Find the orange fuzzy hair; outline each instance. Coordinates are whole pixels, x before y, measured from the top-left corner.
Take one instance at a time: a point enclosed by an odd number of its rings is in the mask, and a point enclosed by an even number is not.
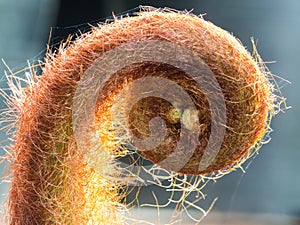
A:
[[[214,73],[225,97],[227,112],[226,132],[222,146],[216,158],[210,166],[199,174],[197,169],[210,133],[210,115],[209,106],[202,91],[178,69],[155,63],[146,63],[125,68],[117,73],[115,78],[110,79],[103,94],[106,98],[99,98],[96,114],[100,130],[105,128],[103,118],[109,118],[110,107],[113,103],[110,95],[117,94],[126,83],[139,78],[159,74],[180,84],[191,94],[202,121],[201,134],[204,137],[189,161],[178,173],[203,175],[220,171],[230,171],[238,166],[253,154],[253,147],[259,146],[268,128],[268,124],[274,105],[271,85],[260,67],[240,43],[229,33],[199,17],[186,13],[158,10],[143,10],[135,16],[118,19],[110,23],[94,27],[91,32],[84,34],[71,43],[62,45],[55,54],[48,53],[43,69],[42,75],[37,82],[29,88],[23,101],[18,108],[19,114],[13,147],[11,148],[12,172],[12,180],[9,196],[9,225],[73,224],[123,224],[122,211],[126,207],[121,200],[126,194],[118,183],[102,174],[97,173],[87,165],[82,154],[77,147],[72,128],[72,103],[76,89],[83,74],[100,55],[124,43],[148,40],[160,40],[175,43],[192,51],[204,61]],[[157,114],[152,110],[147,118],[143,109],[152,109],[148,106],[156,103],[152,98],[140,103],[145,108],[135,110],[129,123],[137,135],[150,134],[146,123]],[[169,155],[176,141],[177,135],[172,135],[172,144],[162,145],[152,151],[142,151],[143,156],[156,163]],[[111,149],[107,149],[107,154],[103,161],[104,166],[110,167],[109,162],[119,152],[114,152],[115,146],[112,140]],[[173,123],[164,112],[170,108],[159,101],[159,109],[172,130]],[[109,142],[111,135],[107,129],[102,138]],[[134,117],[146,117],[144,122],[136,123]]]

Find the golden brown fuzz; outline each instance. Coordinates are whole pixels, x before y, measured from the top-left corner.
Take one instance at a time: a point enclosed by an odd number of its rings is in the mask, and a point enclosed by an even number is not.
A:
[[[26,97],[19,112],[18,125],[12,150],[12,181],[9,197],[10,225],[73,224],[122,224],[121,210],[122,206],[121,199],[126,195],[120,185],[103,174],[96,173],[86,162],[82,153],[78,149],[72,127],[72,104],[76,89],[85,71],[103,54],[125,43],[158,40],[175,43],[186,49],[192,51],[206,63],[214,74],[220,86],[225,99],[227,123],[223,142],[215,159],[205,170],[199,171],[199,164],[211,133],[211,115],[210,106],[203,90],[179,68],[158,62],[144,62],[128,66],[117,72],[106,83],[99,96],[95,113],[98,126],[102,133],[101,141],[107,143],[107,156],[102,163],[108,167],[112,155],[125,154],[117,151],[118,145],[110,138],[115,138],[108,128],[114,121],[110,121],[114,96],[129,83],[142,77],[155,76],[166,78],[180,85],[188,93],[196,107],[196,112],[188,109],[181,105],[181,113],[164,99],[151,97],[140,100],[132,107],[128,122],[130,132],[142,140],[150,136],[149,123],[152,118],[160,116],[165,122],[167,133],[161,144],[151,151],[145,151],[136,146],[143,156],[155,164],[168,157],[175,147],[180,135],[181,129],[190,129],[194,125],[189,122],[191,116],[198,116],[200,133],[196,149],[188,162],[176,173],[183,174],[203,175],[234,167],[263,137],[267,130],[268,116],[273,107],[272,88],[269,82],[255,61],[240,43],[232,35],[209,22],[188,13],[167,12],[160,10],[142,11],[135,16],[117,19],[111,23],[94,27],[91,32],[84,34],[72,43],[62,47],[54,54],[48,54],[41,76]]]

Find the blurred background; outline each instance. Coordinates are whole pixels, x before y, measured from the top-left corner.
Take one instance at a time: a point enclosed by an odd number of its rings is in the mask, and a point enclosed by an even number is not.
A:
[[[69,35],[82,31],[89,30],[89,24],[94,24],[98,21],[103,21],[113,13],[117,15],[126,12],[130,12],[140,5],[149,5],[159,7],[168,7],[180,10],[192,10],[196,14],[205,14],[204,18],[229,31],[241,41],[252,52],[250,36],[258,40],[258,49],[264,61],[270,62],[277,61],[268,65],[273,74],[278,75],[290,81],[291,84],[281,81],[282,91],[287,100],[288,105],[294,107],[285,113],[281,113],[274,118],[272,122],[273,133],[271,133],[272,141],[268,144],[262,147],[259,155],[245,164],[247,168],[245,175],[241,171],[237,171],[221,179],[216,183],[211,183],[205,190],[208,196],[207,200],[199,203],[205,208],[215,197],[219,198],[213,210],[222,213],[220,224],[230,224],[231,218],[237,213],[273,215],[268,219],[274,222],[269,224],[286,224],[285,218],[300,216],[300,122],[299,118],[300,114],[300,78],[299,74],[300,52],[300,0],[255,0],[249,1],[231,0],[223,1],[219,0],[151,1],[125,0],[105,1],[97,0],[91,1],[61,0],[28,0],[24,1],[12,0],[0,0],[0,56],[13,71],[17,71],[27,66],[27,60],[31,62],[43,59],[49,38],[50,30],[52,26],[52,34],[50,40],[50,45],[57,45]],[[5,65],[0,61],[0,84],[3,89],[7,86],[4,76]],[[146,188],[142,193],[142,201],[153,201],[153,195]],[[6,193],[8,185],[4,183],[0,186],[2,195]],[[1,131],[1,143],[9,138]],[[300,224],[295,219],[292,224]],[[1,108],[5,107],[1,99]],[[164,199],[164,194],[157,198]],[[5,152],[1,150],[1,156]],[[249,224],[243,222],[239,224]]]

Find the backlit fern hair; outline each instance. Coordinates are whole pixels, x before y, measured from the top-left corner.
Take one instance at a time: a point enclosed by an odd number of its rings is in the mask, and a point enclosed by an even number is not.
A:
[[[272,83],[272,78],[257,54],[251,56],[238,40],[227,32],[200,17],[187,12],[179,12],[167,9],[156,9],[144,6],[138,14],[129,17],[117,18],[112,22],[93,27],[91,31],[63,44],[54,53],[49,51],[43,64],[41,76],[36,76],[33,71],[27,79],[28,86],[24,89],[18,85],[18,78],[14,75],[7,76],[13,93],[7,103],[10,107],[7,114],[15,116],[13,142],[8,157],[11,163],[11,184],[8,203],[9,207],[8,222],[13,225],[70,224],[127,224],[126,216],[127,204],[123,201],[129,190],[120,180],[125,179],[115,159],[128,155],[133,151],[141,157],[150,160],[156,169],[166,171],[167,177],[174,179],[173,188],[182,189],[192,187],[192,190],[200,191],[203,180],[221,177],[237,168],[257,151],[263,142],[264,135],[269,131],[269,124],[272,116],[280,106],[282,98],[272,94],[276,87]],[[205,92],[179,68],[159,62],[148,61],[132,64],[118,71],[106,81],[97,98],[95,111],[91,117],[95,116],[95,131],[102,146],[89,146],[89,153],[79,150],[73,125],[74,97],[84,74],[100,56],[127,43],[141,43],[147,41],[158,41],[175,44],[191,52],[202,60],[214,74],[223,94],[226,108],[226,124],[219,124],[225,128],[223,141],[215,158],[204,170],[197,170],[211,133],[212,112]],[[133,105],[128,118],[122,118],[122,107],[117,110],[113,108],[114,104],[125,107],[127,94],[120,105],[115,98],[129,84],[139,79],[153,76],[167,79],[181,86],[191,98],[196,110],[185,109],[183,104],[175,107],[164,100],[149,96]],[[199,133],[197,146],[187,163],[177,171],[172,171],[168,165],[159,167],[159,162],[168,157],[176,146],[182,128],[188,130],[194,125],[190,121],[193,116],[199,118],[199,125],[195,128]],[[167,133],[161,144],[150,151],[134,146],[129,150],[126,145],[132,144],[129,133],[141,139],[151,136],[151,130],[148,125],[151,119],[158,116],[164,120]],[[115,130],[110,128],[124,120],[128,123],[123,133],[119,128]],[[194,178],[193,182],[182,181],[189,175]],[[188,204],[183,196],[178,204]],[[89,159],[94,158],[95,162],[88,161],[85,154],[89,155]],[[85,99],[79,101],[79,105],[85,103]],[[160,50],[153,48],[153,53]]]

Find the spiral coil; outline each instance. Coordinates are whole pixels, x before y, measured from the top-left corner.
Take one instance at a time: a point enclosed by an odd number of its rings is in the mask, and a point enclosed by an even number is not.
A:
[[[272,93],[274,89],[261,67],[237,40],[227,32],[204,20],[189,13],[149,8],[142,8],[137,15],[120,19],[94,28],[91,32],[84,34],[73,42],[63,46],[55,53],[49,53],[43,68],[42,76],[32,85],[18,108],[17,128],[12,149],[12,184],[9,196],[9,224],[124,224],[126,205],[122,200],[128,192],[126,185],[141,185],[168,178],[177,179],[181,176],[192,175],[191,181],[179,186],[176,180],[172,186],[202,191],[200,185],[205,177],[216,178],[237,168],[259,148],[266,133],[275,106],[276,98]],[[135,154],[150,161],[150,165],[124,163],[118,159]],[[179,204],[186,204],[184,197]]]

